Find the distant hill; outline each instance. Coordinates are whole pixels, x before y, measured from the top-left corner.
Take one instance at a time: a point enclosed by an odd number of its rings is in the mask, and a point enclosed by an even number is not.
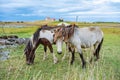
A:
[[[22,21],[10,22],[4,22],[0,21],[0,27],[28,27],[39,26],[47,24],[47,25],[51,26],[55,26],[61,22],[57,21],[53,21],[39,20],[41,21],[27,22]],[[81,27],[88,26],[94,26],[107,27],[120,27],[120,22],[78,22],[64,21],[67,23],[71,24],[75,24]]]

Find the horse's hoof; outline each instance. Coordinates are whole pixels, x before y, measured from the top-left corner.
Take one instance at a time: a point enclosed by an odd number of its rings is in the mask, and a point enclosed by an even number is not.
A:
[[[91,65],[93,60],[92,58],[91,58],[89,62],[90,62]]]
[[[27,63],[27,65],[31,65],[33,63]]]
[[[57,64],[58,62],[58,60],[54,60],[54,64]]]
[[[94,58],[94,61],[98,61],[99,59],[100,58],[96,58],[95,60]]]
[[[82,69],[85,69],[86,67],[86,65],[84,65],[83,64]]]
[[[28,65],[30,65],[34,63],[28,62],[25,63]]]
[[[71,60],[70,65],[73,65],[73,61],[72,62]]]
[[[43,61],[47,60],[45,59],[47,58],[43,58]]]
[[[59,61],[54,61],[54,64],[57,64],[58,62]]]
[[[63,62],[65,59],[65,57],[63,57],[62,60]]]
[[[83,69],[86,68],[86,62],[84,62],[82,66]]]

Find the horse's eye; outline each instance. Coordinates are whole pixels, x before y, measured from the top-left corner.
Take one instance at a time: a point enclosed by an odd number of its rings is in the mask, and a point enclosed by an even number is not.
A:
[[[53,31],[50,32],[53,33]]]

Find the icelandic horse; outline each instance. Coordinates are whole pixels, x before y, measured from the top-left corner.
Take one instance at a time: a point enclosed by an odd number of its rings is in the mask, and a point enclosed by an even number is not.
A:
[[[48,27],[47,25],[43,25],[42,27],[37,29],[35,33],[32,35],[27,44],[24,50],[24,54],[26,55],[26,63],[29,65],[34,63],[35,53],[36,50],[41,43],[44,47],[44,55],[43,59],[44,61],[47,56],[45,55],[47,55],[46,50],[47,52],[47,46],[49,48],[51,53],[52,53],[53,57],[54,64],[55,62],[56,64],[58,60],[53,51],[52,43],[53,44],[54,44],[53,40],[54,34],[54,29],[58,28],[58,26],[56,27]]]
[[[56,42],[57,41],[59,44],[63,42],[61,41],[63,41],[69,44],[69,51],[70,51],[72,55],[71,60],[71,64],[73,64],[74,60],[75,47],[77,50],[77,51],[79,54],[82,61],[82,68],[86,67],[86,62],[83,55],[82,48],[89,48],[94,47],[93,55],[97,58],[95,59],[98,60],[99,58],[99,54],[103,41],[103,34],[102,30],[98,27],[90,27],[78,28],[78,26],[74,24],[75,25],[70,25],[66,27],[58,28],[55,32],[54,38],[54,42]],[[57,45],[59,49],[56,50],[61,50],[61,51],[56,51],[58,52],[62,52],[62,51],[61,47],[62,49],[62,45]],[[92,61],[92,57],[91,60],[89,61]],[[58,40],[59,38],[59,41],[56,40]]]

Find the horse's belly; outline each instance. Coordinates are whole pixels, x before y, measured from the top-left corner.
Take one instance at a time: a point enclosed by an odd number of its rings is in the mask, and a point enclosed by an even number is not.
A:
[[[96,40],[91,40],[93,39],[89,40],[81,40],[81,47],[84,48],[89,48],[95,44],[96,42]]]
[[[91,46],[88,44],[83,44],[82,43],[81,48],[89,48]]]

